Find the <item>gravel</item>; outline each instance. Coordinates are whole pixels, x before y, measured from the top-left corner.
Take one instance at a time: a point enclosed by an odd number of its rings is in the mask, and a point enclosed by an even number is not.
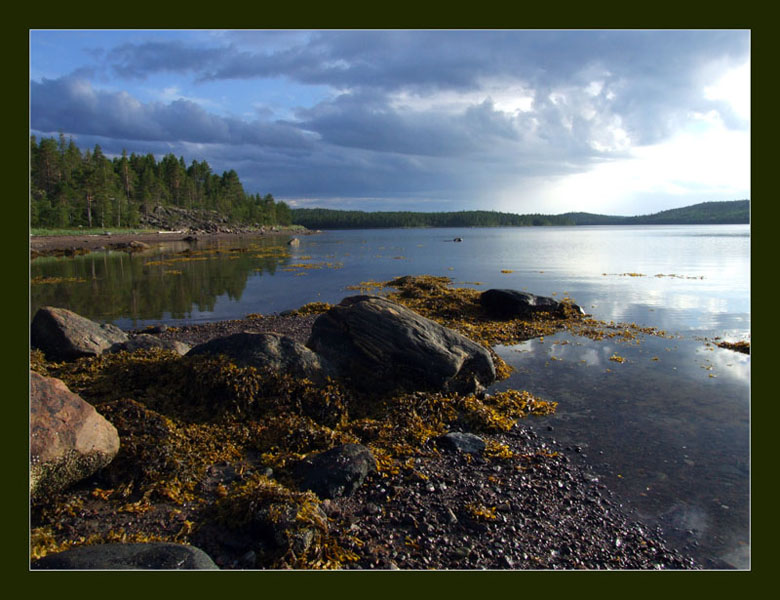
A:
[[[490,458],[437,448],[434,441],[428,442],[422,456],[416,457],[413,469],[402,469],[396,475],[371,475],[352,497],[323,501],[323,508],[329,518],[332,533],[342,547],[354,554],[354,560],[345,563],[345,569],[457,570],[566,569],[677,570],[702,568],[690,557],[668,547],[659,530],[631,521],[612,493],[585,468],[574,463],[558,446],[537,436],[530,417],[519,422],[509,433],[479,436],[490,444],[503,444],[512,451],[512,457]],[[316,315],[273,315],[264,317],[160,329],[159,337],[195,345],[217,337],[244,331],[282,333],[305,344]],[[217,563],[222,568],[241,568],[245,562],[238,556],[218,556]]]
[[[659,531],[652,531],[639,524],[629,521],[609,490],[595,478],[543,443],[530,426],[522,422],[508,434],[485,436],[496,442],[506,444],[515,452],[513,458],[487,459],[442,451],[416,459],[415,470],[386,478],[371,476],[352,498],[325,502],[325,511],[345,533],[340,543],[360,557],[349,565],[345,568],[370,569],[487,569],[492,570],[525,569],[545,570],[554,569],[697,569],[695,561],[667,547]]]

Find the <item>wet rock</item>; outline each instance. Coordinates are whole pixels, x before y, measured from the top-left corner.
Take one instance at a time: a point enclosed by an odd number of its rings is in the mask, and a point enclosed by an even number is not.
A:
[[[460,452],[471,454],[481,454],[486,446],[485,442],[478,436],[470,433],[451,432],[435,438],[436,444],[440,447],[451,451]]]
[[[53,307],[42,307],[36,313],[31,324],[31,346],[44,352],[48,360],[57,361],[71,360],[84,356],[97,356],[114,344],[128,341],[128,335],[113,324],[100,324],[66,309]]]
[[[566,306],[572,307],[575,313],[584,314],[583,310],[578,306],[573,304],[564,304],[550,297],[540,296],[526,292],[509,289],[488,289],[480,295],[480,304],[491,317],[502,318],[526,317],[539,312],[547,312],[557,314],[562,314]]]
[[[345,444],[327,451],[305,459],[296,465],[293,472],[302,490],[310,490],[314,492],[322,499],[330,499],[338,497],[347,497],[353,494],[363,482],[368,475],[377,471],[375,459],[368,448],[359,444]]]
[[[205,355],[226,355],[239,366],[250,366],[260,369],[268,369],[308,379],[316,383],[320,383],[333,374],[328,364],[308,348],[289,337],[274,333],[252,333],[244,332],[214,339],[194,347],[188,352],[186,356]]]
[[[430,389],[468,393],[483,389],[495,380],[495,368],[489,353],[485,348],[460,334],[420,315],[405,307],[377,296],[351,296],[322,315],[314,322],[307,346],[326,358],[334,367],[340,376],[350,379],[354,386],[372,391]]]
[[[177,570],[181,569],[208,570],[218,570],[217,566],[208,555],[197,547],[172,543],[132,543],[128,544],[112,543],[76,547],[54,554],[50,554],[31,563],[31,569],[128,570]]]
[[[300,245],[300,240],[297,238],[292,238],[292,239],[288,241],[288,245],[294,247],[296,247]]]
[[[63,489],[78,481],[91,475],[111,462],[119,450],[119,437],[116,429],[89,404],[70,391],[62,381],[30,371],[30,493],[34,499]]]
[[[175,352],[183,357],[190,349],[190,346],[181,342],[170,340],[164,340],[149,334],[139,334],[125,342],[117,343],[114,344],[105,352],[114,353],[123,351],[128,352],[134,352],[138,350],[158,348]]]
[[[115,250],[121,250],[129,252],[135,252],[145,250],[150,248],[149,244],[136,240],[132,240],[127,242],[121,242],[109,245],[109,248]]]

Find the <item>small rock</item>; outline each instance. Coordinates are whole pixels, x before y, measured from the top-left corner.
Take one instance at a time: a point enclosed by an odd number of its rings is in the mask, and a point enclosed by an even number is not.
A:
[[[457,432],[451,432],[435,438],[436,443],[445,449],[470,454],[480,454],[485,448],[486,444],[481,438],[473,434]]]
[[[344,444],[322,453],[306,458],[294,467],[294,476],[299,480],[301,489],[314,491],[321,499],[352,495],[368,475],[377,471],[375,459],[368,448],[359,444]]]

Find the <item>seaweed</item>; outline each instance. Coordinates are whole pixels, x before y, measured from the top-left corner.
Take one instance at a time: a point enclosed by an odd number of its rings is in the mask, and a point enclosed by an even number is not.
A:
[[[38,350],[30,353],[30,369],[62,380],[116,427],[120,437],[120,450],[114,461],[90,479],[32,505],[31,559],[74,546],[112,541],[172,541],[199,544],[229,566],[245,554],[253,568],[338,568],[356,556],[335,542],[342,533],[320,513],[320,500],[311,492],[298,491],[289,470],[300,459],[345,443],[360,443],[368,446],[376,460],[379,478],[402,472],[417,480],[414,458],[438,452],[430,440],[455,428],[487,433],[508,431],[522,417],[552,413],[557,405],[516,389],[493,394],[469,395],[418,392],[381,395],[362,393],[335,379],[320,385],[290,375],[235,365],[225,357],[183,356],[169,351],[156,349],[108,354],[60,363],[48,362]],[[500,339],[512,339],[540,329],[549,331],[543,320],[495,322],[483,315],[476,290],[452,289],[448,277],[400,278],[389,283],[399,290],[393,297],[425,315],[473,336],[488,347]],[[486,459],[501,460],[511,456],[510,448],[489,442],[484,453]],[[327,305],[314,303],[300,309],[299,315],[326,309]]]

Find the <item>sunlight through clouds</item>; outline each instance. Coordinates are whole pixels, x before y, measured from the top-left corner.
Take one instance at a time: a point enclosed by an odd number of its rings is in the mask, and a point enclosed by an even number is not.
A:
[[[165,151],[208,163],[218,172],[235,167],[248,193],[272,191],[280,199],[303,198],[329,208],[360,206],[360,198],[371,198],[372,210],[391,210],[400,203],[417,202],[418,210],[480,209],[552,214],[570,211],[625,215],[642,214],[707,201],[749,198],[750,32],[746,30],[581,31],[531,30],[388,30],[300,31],[226,30],[30,31],[30,132],[38,137],[65,135],[84,148],[99,144],[107,156]]]

